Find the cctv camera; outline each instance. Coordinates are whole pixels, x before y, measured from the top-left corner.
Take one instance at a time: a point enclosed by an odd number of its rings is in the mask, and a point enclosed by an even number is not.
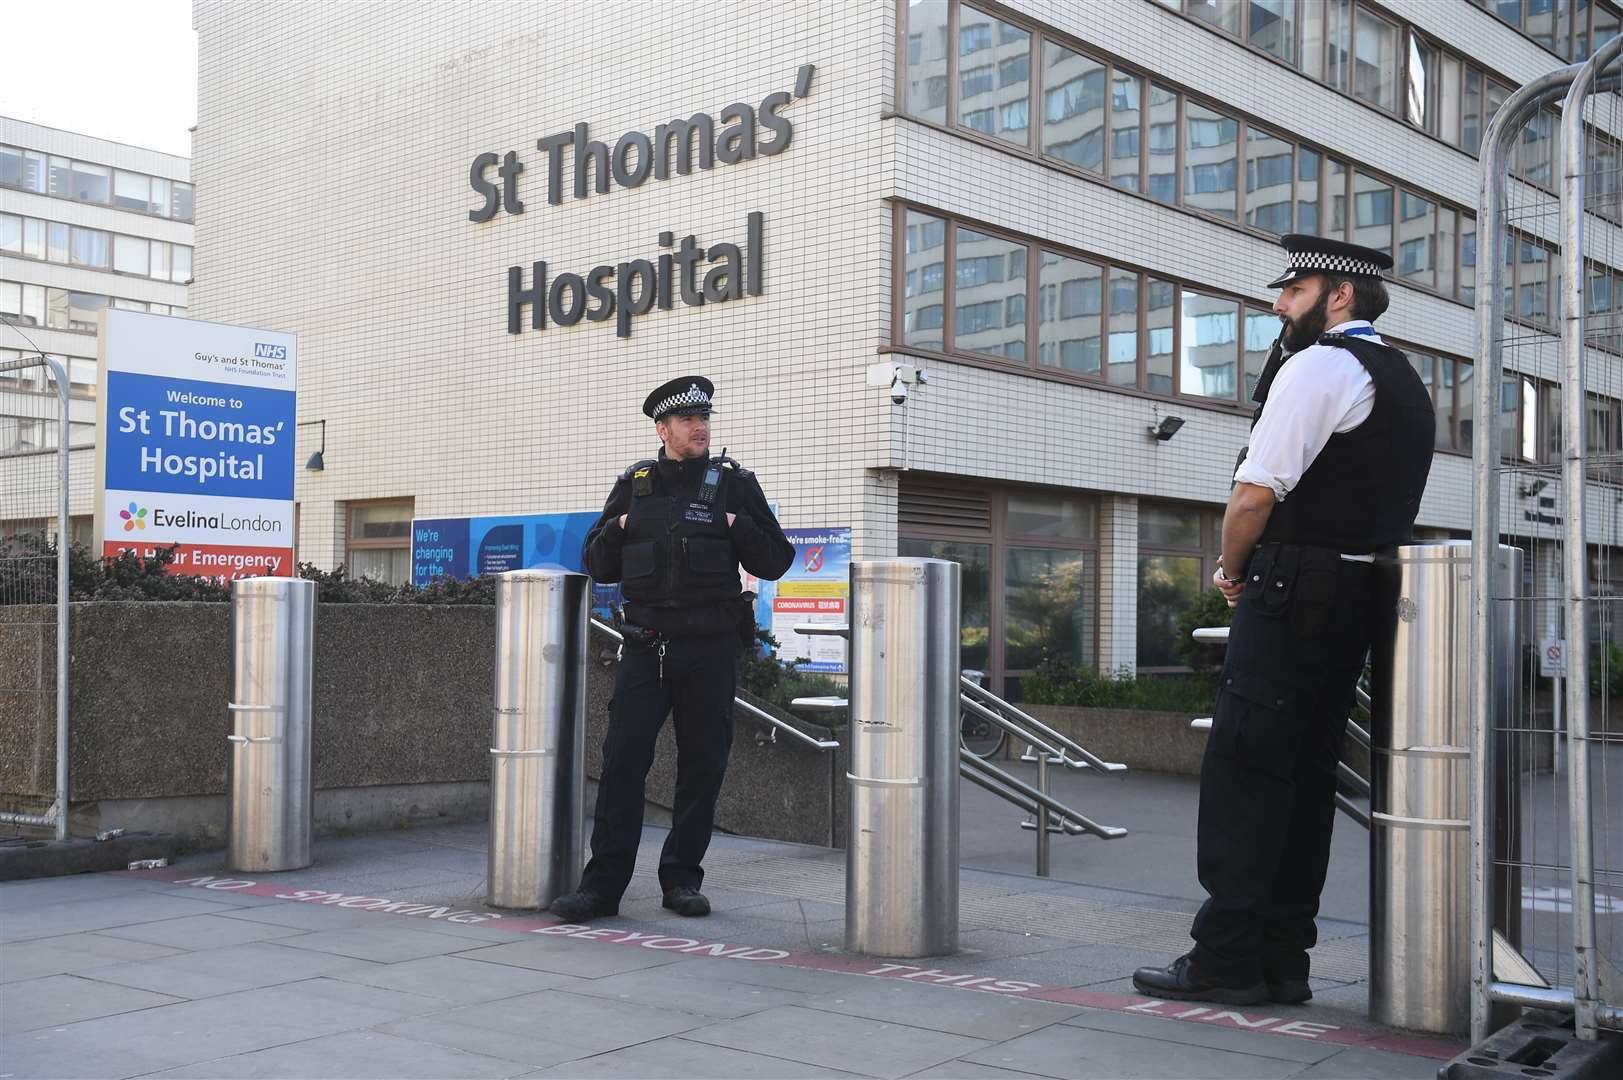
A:
[[[890,395],[892,403],[899,405],[905,403],[909,396],[909,389],[907,384],[900,381],[895,381],[890,388]]]

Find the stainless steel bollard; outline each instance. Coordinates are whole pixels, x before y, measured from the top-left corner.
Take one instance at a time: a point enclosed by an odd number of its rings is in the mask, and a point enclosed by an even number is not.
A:
[[[496,658],[491,750],[490,821],[487,903],[497,908],[539,909],[577,886],[583,866],[584,735],[590,581],[586,575],[564,571],[522,570],[499,574],[496,593]]]
[[[849,815],[846,896],[846,948],[857,953],[890,957],[919,957],[952,953],[958,949],[959,893],[959,785],[958,781],[960,566],[946,560],[898,558],[852,562]]]
[[[1469,540],[1399,547],[1394,563],[1382,563],[1387,599],[1397,610],[1377,639],[1373,654],[1370,858],[1370,1016],[1384,1025],[1462,1035],[1469,1033],[1471,970],[1469,819],[1471,782],[1469,645],[1471,545]],[[1523,634],[1514,604],[1499,604],[1494,645],[1496,716],[1516,700]],[[1499,580],[1515,583],[1521,580],[1521,550],[1499,545]]]
[[[229,741],[231,745],[226,835],[226,868],[231,871],[258,872],[299,869],[311,865],[312,801],[311,745],[312,669],[316,583],[294,578],[256,577],[233,581],[230,626],[233,667]]]

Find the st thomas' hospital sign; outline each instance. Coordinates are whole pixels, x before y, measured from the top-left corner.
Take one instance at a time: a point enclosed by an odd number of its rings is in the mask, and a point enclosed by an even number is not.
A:
[[[703,247],[693,234],[676,241],[672,230],[659,233],[658,244],[674,252],[595,267],[584,275],[566,272],[549,278],[547,262],[534,261],[527,288],[522,265],[508,268],[507,329],[512,335],[524,331],[524,307],[530,308],[530,329],[543,330],[551,322],[561,326],[615,320],[617,337],[631,337],[632,320],[656,306],[669,311],[677,300],[690,307],[762,294],[763,213],[748,213],[744,248],[726,242]],[[809,93],[815,68],[809,64],[799,67],[794,90],[769,93],[757,107],[735,102],[720,111],[718,120],[704,112],[658,125],[652,137],[637,130],[623,134],[613,146],[589,138],[588,123],[577,123],[572,131],[539,138],[535,146],[545,153],[547,204],[558,205],[571,193],[576,200],[609,192],[611,185],[633,189],[647,182],[730,164],[783,153],[790,146],[795,129],[781,110]],[[519,196],[519,176],[527,170],[516,152],[479,154],[470,165],[469,186],[485,201],[466,215],[471,222],[487,222],[502,210],[514,216],[525,212],[525,204]],[[572,186],[565,183],[564,151],[571,150]],[[708,265],[700,278],[700,261]]]

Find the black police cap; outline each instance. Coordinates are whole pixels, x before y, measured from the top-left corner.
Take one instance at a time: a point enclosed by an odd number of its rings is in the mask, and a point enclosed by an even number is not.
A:
[[[1332,273],[1346,277],[1380,277],[1394,265],[1391,256],[1381,251],[1333,239],[1304,234],[1286,234],[1279,240],[1291,259],[1284,274],[1265,287],[1272,290],[1316,273]]]
[[[657,421],[672,415],[708,414],[712,409],[713,384],[710,380],[697,376],[687,376],[674,379],[660,386],[648,396],[643,405],[644,414]]]

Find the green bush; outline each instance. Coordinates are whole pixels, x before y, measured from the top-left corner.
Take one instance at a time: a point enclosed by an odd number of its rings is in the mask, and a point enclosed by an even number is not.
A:
[[[790,710],[791,702],[797,697],[826,696],[843,696],[844,688],[828,677],[816,674],[799,672],[793,663],[781,664],[771,655],[762,655],[759,650],[749,650],[739,658],[738,684],[741,689],[786,711]],[[759,644],[776,651],[780,644],[768,630],[757,627],[756,636]]]
[[[229,599],[229,588],[207,577],[171,574],[168,570],[175,556],[175,547],[159,548],[150,559],[131,552],[101,559],[82,545],[73,544],[68,552],[70,601],[124,601],[137,600],[221,602]],[[0,540],[0,604],[55,604],[58,549],[54,540],[40,533],[27,533]]]
[[[1609,697],[1623,699],[1623,648],[1610,644],[1592,643],[1588,657],[1588,673],[1589,695],[1594,696],[1605,695]]]
[[[1231,625],[1233,611],[1219,590],[1213,588],[1200,593],[1194,603],[1180,614],[1176,621],[1177,639],[1175,645],[1176,654],[1181,662],[1196,672],[1214,672],[1222,666],[1226,646],[1198,643],[1192,638],[1193,631],[1198,628]]]
[[[1044,660],[1033,675],[1021,680],[1021,694],[1026,703],[1047,705],[1182,712],[1210,712],[1215,699],[1216,679],[1212,672],[1199,672],[1188,675],[1147,676],[1135,677],[1125,670],[1107,675],[1057,659]]]

